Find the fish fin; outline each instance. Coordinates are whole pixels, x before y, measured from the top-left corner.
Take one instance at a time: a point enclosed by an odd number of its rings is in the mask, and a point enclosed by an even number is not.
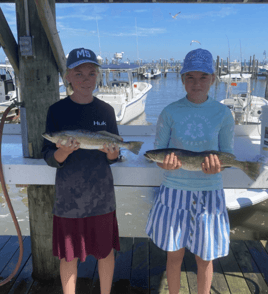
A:
[[[241,168],[251,179],[255,181],[258,177],[260,175],[260,171],[262,164],[259,162],[253,162],[245,161],[243,164],[242,168]]]
[[[123,141],[123,138],[121,136],[105,131],[97,131],[99,132],[95,132],[102,135],[111,137],[119,140]]]
[[[129,147],[128,150],[137,155],[138,155],[141,148],[144,142],[136,141],[130,141],[132,142],[127,142],[129,143]]]

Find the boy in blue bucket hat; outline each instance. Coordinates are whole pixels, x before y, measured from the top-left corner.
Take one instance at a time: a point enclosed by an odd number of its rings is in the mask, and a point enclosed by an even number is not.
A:
[[[198,270],[197,275],[198,293],[206,294],[210,293],[213,271],[213,260],[229,254],[229,235],[230,229],[221,174],[221,163],[216,155],[207,156],[202,164],[202,171],[188,171],[181,169],[181,160],[172,153],[166,156],[163,164],[158,163],[159,167],[165,170],[164,177],[157,196],[149,215],[146,228],[146,233],[158,247],[167,252],[167,276],[170,294],[179,294],[181,266],[186,248],[195,255]],[[215,80],[213,58],[209,50],[195,49],[186,55],[181,73],[181,78],[187,93],[183,98],[176,101],[165,107],[158,118],[155,142],[155,149],[168,148],[176,148],[199,152],[211,150],[233,153],[234,141],[234,119],[228,107],[214,100],[208,93]]]

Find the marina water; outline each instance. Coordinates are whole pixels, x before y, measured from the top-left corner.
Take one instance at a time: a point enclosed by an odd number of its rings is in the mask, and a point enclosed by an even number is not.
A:
[[[158,79],[147,80],[147,82],[152,84],[152,89],[148,94],[146,102],[145,113],[130,123],[130,125],[146,125],[151,124],[156,125],[158,117],[164,107],[173,102],[184,97],[186,93],[183,86],[180,75],[174,72],[169,72],[166,77],[163,76]],[[9,195],[23,235],[30,235],[29,222],[28,208],[27,187],[19,187],[15,185],[8,185]],[[16,230],[1,188],[0,189],[0,235],[16,235]],[[227,87],[225,83],[216,81],[210,90],[209,95],[215,98],[215,100],[219,101],[226,98],[226,93]],[[266,81],[264,77],[259,77],[256,79],[252,79],[251,85],[252,95],[264,97],[265,93]],[[246,86],[238,84],[233,91],[233,93],[245,92]],[[137,81],[138,77],[134,77],[134,81]]]

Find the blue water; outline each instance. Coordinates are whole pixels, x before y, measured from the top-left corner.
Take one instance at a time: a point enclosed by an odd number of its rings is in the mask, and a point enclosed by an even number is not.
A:
[[[169,104],[179,99],[183,98],[186,94],[184,87],[181,80],[181,76],[176,73],[168,73],[166,77],[162,77],[156,80],[146,80],[147,82],[152,84],[152,88],[147,97],[145,111],[146,117],[146,121],[151,124],[157,124],[157,119],[163,108]],[[256,79],[251,79],[251,87],[252,95],[263,97],[265,96],[266,81],[264,77],[259,77]],[[225,83],[221,82],[215,82],[213,86],[210,88],[209,95],[215,98],[215,100],[219,101],[226,98],[226,93],[227,87]],[[246,84],[238,84],[238,86],[233,89],[233,93],[246,91]]]
[[[169,72],[166,77],[162,76],[158,79],[151,79],[147,80],[136,77],[133,78],[133,81],[143,81],[151,84],[152,88],[149,92],[147,96],[145,110],[145,114],[143,114],[138,118],[128,124],[135,125],[151,124],[156,125],[158,117],[164,107],[173,102],[184,97],[186,94],[184,87],[181,80],[181,75],[174,72]],[[215,81],[215,82],[210,89],[209,94],[211,96],[216,100],[219,101],[226,98],[227,87],[224,82]],[[251,79],[251,85],[252,95],[263,97],[265,96],[266,81],[265,77],[259,77],[256,79]],[[242,84],[238,84],[237,87],[233,88],[233,93],[246,92],[246,84],[244,83]],[[124,72],[120,77],[122,79],[127,77]],[[66,90],[63,85],[60,89],[61,92]]]

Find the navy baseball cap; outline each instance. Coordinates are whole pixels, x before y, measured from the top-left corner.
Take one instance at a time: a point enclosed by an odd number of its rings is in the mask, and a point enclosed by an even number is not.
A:
[[[67,68],[72,69],[84,63],[92,63],[97,65],[100,66],[100,65],[97,60],[96,56],[94,52],[88,49],[83,48],[79,48],[77,49],[73,49],[69,54],[67,60]]]
[[[185,58],[184,61],[182,70],[179,72],[182,74],[193,71],[198,71],[210,74],[213,74],[215,70],[214,69],[213,59],[212,55],[208,50],[202,49],[198,48],[200,49],[193,50],[188,53]]]

